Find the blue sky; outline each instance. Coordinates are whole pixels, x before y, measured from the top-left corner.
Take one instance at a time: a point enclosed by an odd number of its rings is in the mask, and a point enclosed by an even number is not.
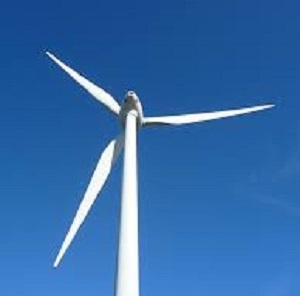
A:
[[[97,159],[109,140],[119,134],[120,128],[110,113],[81,89],[46,57],[45,50],[49,50],[110,92],[120,101],[128,89],[134,89],[141,98],[146,116],[206,111],[273,103],[277,105],[275,109],[251,115],[190,126],[142,130],[139,136],[139,164],[141,287],[141,295],[279,296],[283,295],[296,296],[300,295],[300,198],[300,118],[300,70],[299,3],[295,1],[156,1],[28,1],[22,2],[9,1],[2,5],[0,13],[1,59],[0,78],[1,116],[0,172],[1,176],[0,239],[0,295],[10,296],[21,295],[113,295],[121,173],[121,162],[118,163],[98,200],[59,268],[54,271],[52,264],[84,192]]]

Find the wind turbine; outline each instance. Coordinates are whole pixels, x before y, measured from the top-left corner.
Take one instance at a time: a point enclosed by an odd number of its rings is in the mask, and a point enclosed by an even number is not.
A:
[[[179,125],[196,123],[240,115],[263,110],[273,107],[271,104],[232,110],[190,114],[155,117],[144,117],[140,100],[134,91],[128,91],[121,105],[108,93],[76,72],[49,52],[45,52],[49,57],[78,83],[97,100],[107,107],[116,117],[120,123],[122,131],[120,135],[109,143],[105,149],[98,162],[86,191],[72,223],[59,252],[54,263],[54,267],[58,266],[61,260],[75,236],[102,188],[114,164],[124,148],[124,159],[122,189],[121,200],[121,210],[118,253],[117,274],[115,292],[116,296],[139,296],[139,264],[138,231],[138,205],[137,158],[137,133],[140,128],[164,125]]]

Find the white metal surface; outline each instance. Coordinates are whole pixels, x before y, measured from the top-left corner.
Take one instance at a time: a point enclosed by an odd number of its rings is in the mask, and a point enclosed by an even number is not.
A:
[[[54,267],[57,267],[66,251],[70,245],[81,225],[84,221],[89,211],[97,197],[105,182],[111,170],[113,165],[117,159],[121,152],[124,145],[124,134],[122,133],[118,138],[111,141],[102,154],[96,167],[90,182],[83,199],[78,209],[74,219],[55,261]]]
[[[220,111],[201,113],[190,114],[180,115],[167,116],[151,117],[145,117],[143,120],[143,126],[160,125],[178,125],[195,123],[223,118],[236,116],[253,112],[259,111],[273,107],[275,105],[261,105],[263,106],[258,106],[239,109]]]
[[[117,268],[116,289],[116,296],[139,296],[139,260],[138,237],[138,199],[137,176],[137,153],[136,149],[137,143],[137,112],[133,110],[129,112],[126,118],[124,157],[123,180],[122,186],[121,209],[119,236],[119,244]]]
[[[134,110],[137,112],[137,122],[139,127],[143,126],[142,125],[143,119],[143,111],[141,103],[138,97],[134,91],[128,91],[125,96],[123,103],[121,106],[121,109],[119,113],[119,120],[122,127],[125,128],[125,124],[127,115],[129,111]]]
[[[88,80],[65,64],[52,54],[50,52],[46,52],[47,55],[58,65],[77,82],[85,89],[95,98],[102,103],[110,110],[114,113],[118,115],[120,110],[120,106],[113,97],[101,88]]]
[[[235,116],[253,112],[259,111],[273,107],[273,105],[267,105],[231,110],[180,115],[153,117],[144,117],[141,103],[138,97],[133,91],[129,91],[126,95],[121,107],[112,96],[76,72],[47,51],[48,56],[93,96],[118,116],[120,122],[125,134],[121,134],[118,138],[110,142],[104,151],[99,160],[83,199],[73,221],[55,261],[54,267],[57,267],[85,219],[97,196],[101,190],[108,176],[124,145],[125,145],[120,220],[118,257],[117,266],[117,274],[115,286],[115,296],[139,296],[139,253],[138,230],[138,196],[137,173],[137,131],[138,127],[162,125],[177,125],[188,124]]]

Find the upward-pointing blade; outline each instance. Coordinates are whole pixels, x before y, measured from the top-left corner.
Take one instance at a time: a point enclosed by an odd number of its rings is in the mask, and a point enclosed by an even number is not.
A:
[[[86,217],[96,198],[103,186],[111,170],[113,165],[117,159],[121,152],[124,145],[124,134],[121,134],[118,138],[111,141],[104,151],[99,160],[90,182],[83,199],[78,209],[72,224],[67,234],[60,250],[54,264],[54,267],[57,267],[72,241],[80,227]]]
[[[46,54],[78,83],[85,89],[95,98],[102,103],[109,109],[114,113],[118,115],[120,110],[120,106],[113,97],[101,88],[88,80],[78,73],[65,64],[49,52],[46,52]]]
[[[151,117],[145,117],[143,121],[143,126],[169,125],[179,125],[188,124],[206,121],[236,116],[253,112],[255,112],[274,107],[274,105],[261,105],[263,106],[258,106],[246,108],[230,110],[220,111],[201,113],[192,114],[178,115],[171,116]]]

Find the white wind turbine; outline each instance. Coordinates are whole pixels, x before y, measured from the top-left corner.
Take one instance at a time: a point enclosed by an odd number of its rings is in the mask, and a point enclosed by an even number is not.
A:
[[[121,134],[115,139],[111,141],[105,149],[98,162],[84,196],[69,230],[54,263],[54,267],[57,267],[87,215],[104,184],[114,164],[118,158],[124,147],[124,160],[121,205],[121,210],[116,284],[115,291],[116,296],[139,296],[139,265],[138,232],[138,214],[137,153],[136,145],[137,139],[137,132],[140,128],[152,126],[169,125],[178,125],[195,123],[240,115],[270,108],[275,105],[264,105],[239,109],[202,113],[179,115],[156,117],[144,117],[141,104],[136,94],[132,91],[128,91],[123,102],[120,106],[115,99],[101,88],[91,82],[62,62],[51,53],[46,52],[48,56],[88,92],[96,99],[106,106],[119,120],[122,130]]]

